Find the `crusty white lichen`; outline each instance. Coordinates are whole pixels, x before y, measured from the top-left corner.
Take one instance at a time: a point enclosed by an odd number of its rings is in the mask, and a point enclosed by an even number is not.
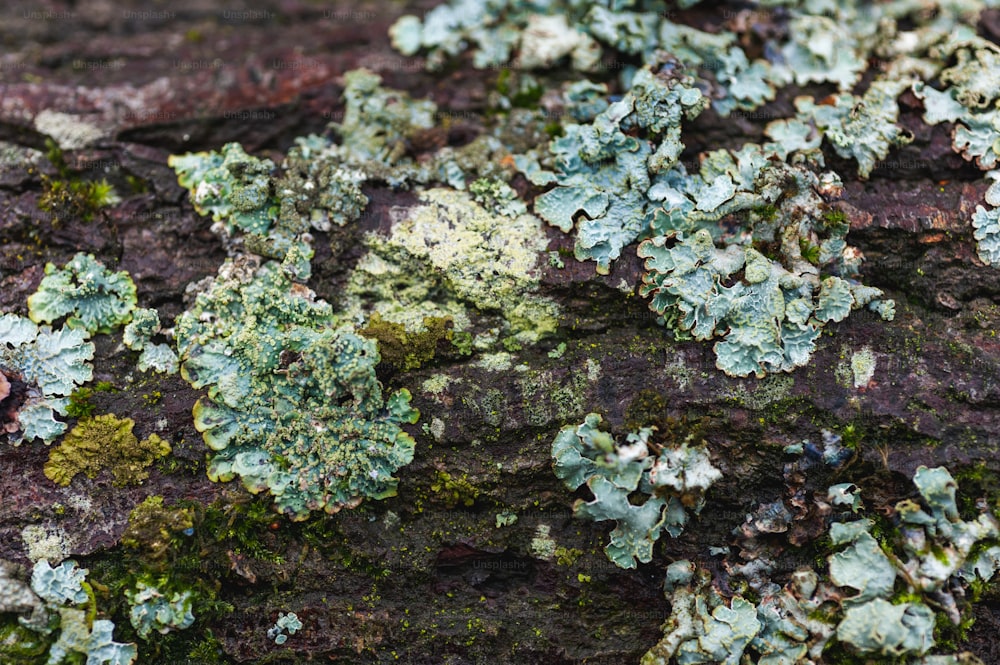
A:
[[[397,212],[388,238],[374,234],[366,240],[370,250],[361,260],[348,281],[345,304],[349,316],[364,317],[370,307],[385,320],[403,324],[413,331],[422,330],[424,318],[430,316],[451,316],[457,331],[468,329],[477,313],[497,313],[506,323],[508,336],[529,343],[555,331],[558,324],[559,308],[553,300],[536,294],[540,267],[547,244],[540,219],[528,214],[506,217],[489,212],[464,191],[435,188],[420,193],[420,205]]]

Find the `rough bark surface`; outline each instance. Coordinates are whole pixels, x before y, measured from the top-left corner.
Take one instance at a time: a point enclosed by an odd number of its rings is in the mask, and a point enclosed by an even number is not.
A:
[[[557,337],[513,354],[531,370],[506,377],[444,352],[416,372],[381,374],[385,385],[410,387],[423,424],[440,419],[444,430],[409,428],[419,442],[415,462],[401,470],[399,496],[298,525],[276,517],[255,536],[284,563],[206,548],[201,574],[219,582],[219,597],[235,607],[230,616],[201,620],[189,631],[172,635],[168,652],[143,644],[145,663],[177,662],[209,630],[218,640],[220,662],[633,663],[657,640],[669,609],[662,592],[663,567],[681,557],[709,561],[707,547],[727,544],[749,509],[783,494],[783,447],[852,424],[862,436],[859,456],[835,481],[859,484],[866,504],[882,510],[915,493],[908,479],[919,464],[1000,472],[1000,307],[1000,271],[979,262],[968,219],[986,189],[980,174],[951,152],[948,128],[922,125],[918,101],[904,97],[904,122],[917,138],[882,164],[868,182],[848,182],[843,207],[852,224],[851,242],[865,252],[864,279],[897,300],[896,319],[889,324],[860,312],[828,328],[809,367],[763,380],[732,380],[716,369],[710,344],[671,342],[636,291],[641,265],[630,247],[607,277],[569,258],[564,269],[545,266],[541,292],[558,299],[565,314]],[[363,65],[383,75],[386,85],[429,97],[450,112],[482,113],[496,74],[462,66],[434,76],[390,49],[386,29],[405,8],[382,0],[339,6],[277,0],[241,7],[209,0],[185,0],[154,8],[162,18],[135,18],[149,3],[72,2],[7,2],[0,20],[0,138],[18,147],[0,160],[0,310],[22,314],[47,262],[61,263],[82,250],[134,276],[141,306],[156,307],[167,324],[184,309],[185,285],[215,273],[226,252],[188,202],[165,158],[175,152],[212,149],[234,139],[260,154],[280,155],[296,136],[319,131],[341,111],[342,73]],[[121,556],[120,540],[131,510],[149,495],[201,503],[252,501],[238,484],[213,484],[205,477],[205,448],[190,419],[197,393],[178,377],[140,375],[116,336],[99,337],[94,377],[117,388],[92,398],[99,412],[132,417],[140,437],[156,430],[173,444],[174,463],[158,465],[142,487],[113,488],[108,473],[58,488],[42,474],[48,450],[40,444],[0,447],[0,559],[28,563],[20,532],[31,523],[69,534],[76,559],[92,566]],[[558,429],[596,410],[618,434],[651,411],[700,428],[725,479],[712,488],[706,508],[681,537],[659,543],[652,564],[619,571],[603,554],[608,526],[572,519],[573,497],[551,473],[550,444]],[[70,169],[100,171],[125,199],[88,222],[40,211],[41,175],[55,170],[29,148],[44,150],[44,138],[32,122],[45,109],[82,117],[103,135],[98,148],[65,152]],[[360,252],[360,234],[388,225],[388,207],[413,204],[413,194],[367,186],[371,206],[357,226],[316,241],[318,264],[310,286],[331,302]],[[1000,662],[1000,606],[989,594],[975,609],[977,621],[962,645],[988,663]],[[690,130],[688,151],[740,141],[754,129],[742,119],[723,121],[707,112]],[[866,345],[877,354],[875,378],[860,390],[842,378],[851,353]],[[296,611],[306,627],[280,648],[265,636],[280,611]],[[545,560],[531,544],[541,528],[572,556]],[[420,390],[425,380],[442,373],[451,381],[438,393]],[[572,249],[572,239],[549,228],[550,249]],[[519,516],[515,524],[498,528],[495,515],[504,510]],[[568,345],[561,359],[547,355],[561,341]],[[781,100],[766,108],[778,114],[789,102]]]

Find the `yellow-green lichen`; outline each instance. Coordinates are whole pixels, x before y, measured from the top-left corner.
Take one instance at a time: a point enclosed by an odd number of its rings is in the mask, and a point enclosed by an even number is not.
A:
[[[440,496],[446,506],[451,509],[460,503],[467,508],[473,506],[480,492],[468,479],[467,475],[463,474],[460,478],[444,471],[437,471],[430,488],[432,492]]]
[[[445,374],[435,374],[423,382],[421,387],[423,392],[438,398],[447,389],[450,384],[457,380]]]
[[[78,473],[84,473],[90,478],[95,478],[102,469],[110,468],[114,477],[113,484],[117,487],[133,484],[141,484],[149,475],[148,467],[157,459],[170,453],[170,445],[154,433],[140,442],[133,433],[134,421],[128,418],[120,419],[112,414],[106,414],[83,420],[69,432],[60,446],[52,450],[44,469],[45,475],[56,484],[67,486]]]
[[[499,314],[507,322],[507,335],[522,343],[531,343],[555,330],[558,324],[559,309],[555,301],[533,294],[538,284],[538,264],[547,244],[541,221],[530,214],[511,218],[494,215],[477,203],[465,192],[439,188],[420,193],[421,205],[403,211],[395,218],[390,237],[369,236],[368,241],[370,252],[360,262],[348,282],[345,302],[348,315],[365,314],[362,302],[376,302],[374,309],[383,319],[401,324],[411,331],[423,330],[425,317],[452,317],[456,331],[468,329],[471,310]]]

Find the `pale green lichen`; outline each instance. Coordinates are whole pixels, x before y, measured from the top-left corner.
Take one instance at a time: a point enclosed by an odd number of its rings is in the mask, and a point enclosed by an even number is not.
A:
[[[50,263],[45,266],[45,276],[35,293],[28,298],[29,317],[36,323],[50,323],[67,316],[66,324],[69,328],[83,330],[89,335],[97,333],[109,333],[113,329],[128,322],[136,305],[136,288],[127,272],[121,271],[113,273],[91,255],[79,253],[61,269]]]
[[[675,165],[684,147],[680,140],[682,119],[696,117],[708,102],[694,86],[694,81],[681,71],[658,77],[652,68],[643,68],[636,73],[628,93],[594,118],[591,124],[566,124],[563,135],[549,145],[555,171],[542,170],[527,156],[516,157],[517,165],[537,185],[556,182],[557,187],[537,197],[534,206],[536,214],[566,232],[577,229],[575,255],[578,260],[596,260],[599,273],[608,273],[611,262],[619,257],[623,247],[638,238],[645,230],[656,207],[648,197],[653,177]]]
[[[747,145],[736,153],[718,150],[706,156],[699,176],[682,180],[682,166],[656,185],[657,195],[673,205],[668,213],[661,210],[652,222],[652,228],[662,234],[640,244],[639,256],[646,259],[641,294],[651,297],[650,308],[665,316],[675,328],[700,340],[723,337],[715,346],[718,367],[733,376],[792,370],[808,362],[823,324],[844,319],[852,309],[867,306],[892,319],[892,301],[881,301],[881,290],[864,286],[855,280],[861,255],[844,241],[849,225],[826,204],[822,195],[840,194],[839,181],[769,158],[778,147]],[[727,236],[715,222],[740,210],[749,214],[752,244],[746,244],[746,237]],[[754,245],[773,243],[775,258],[765,257]],[[824,270],[841,276],[821,277]]]
[[[94,345],[87,341],[86,330],[65,328],[55,331],[47,326],[40,327],[28,320],[12,314],[2,314],[0,318],[0,370],[27,383],[27,398],[18,410],[15,421],[0,423],[0,432],[5,433],[9,442],[15,445],[38,438],[48,444],[64,432],[67,425],[55,419],[56,414],[65,415],[69,403],[68,396],[80,385],[92,379],[93,369],[89,362],[94,356]]]
[[[818,103],[808,96],[795,99],[799,120],[812,122],[819,129],[822,136],[831,143],[838,155],[845,158],[854,158],[858,163],[858,175],[863,179],[867,179],[878,162],[887,156],[891,148],[907,144],[913,138],[896,124],[900,112],[896,98],[911,85],[910,79],[896,80],[879,79],[873,82],[861,97],[846,93],[841,93]]]
[[[123,334],[123,343],[130,349],[141,352],[136,367],[141,371],[146,371],[150,369],[163,373],[176,373],[178,366],[178,361],[176,353],[166,343],[153,343],[152,338],[161,331],[159,316],[156,310],[145,308],[138,308],[133,312],[131,322],[124,327]]]
[[[87,148],[104,137],[106,132],[98,126],[84,120],[82,115],[76,115],[61,112],[46,108],[40,111],[34,118],[34,125],[38,132],[53,138],[62,150],[77,150]]]
[[[34,562],[45,560],[51,562],[59,563],[68,557],[78,545],[78,538],[57,525],[49,525],[29,524],[24,527],[20,533],[28,559]]]
[[[546,561],[551,561],[555,556],[557,546],[557,542],[551,537],[551,527],[546,524],[538,524],[529,545],[529,551],[533,557]]]
[[[507,334],[520,341],[530,343],[556,330],[559,310],[554,300],[533,294],[537,287],[540,258],[547,244],[540,221],[528,214],[500,220],[475,202],[470,195],[459,191],[436,188],[420,193],[421,204],[400,214],[394,222],[389,237],[371,236],[368,240],[370,252],[359,264],[348,282],[346,307],[348,316],[364,316],[369,302],[382,319],[399,323],[416,332],[422,330],[424,317],[452,317],[456,331],[468,330],[474,312],[499,314],[506,322]]]
[[[851,354],[850,364],[853,377],[853,386],[856,388],[862,388],[868,386],[874,376],[877,365],[875,354],[870,347],[866,346]]]
[[[458,380],[446,374],[434,374],[423,382],[421,388],[424,393],[438,398],[444,391],[448,389],[448,386]]]
[[[289,635],[293,635],[304,626],[294,611],[287,613],[280,613],[276,622],[267,632],[268,638],[273,640],[278,646],[284,644],[287,640]]]
[[[727,600],[711,582],[711,575],[683,560],[668,567],[666,591],[671,600],[672,614],[664,625],[664,638],[643,657],[642,665],[665,665],[669,663],[731,662],[786,663],[815,662],[829,645],[837,641],[857,656],[901,659],[916,663],[967,663],[965,655],[923,657],[935,646],[936,609],[956,625],[962,621],[956,600],[971,579],[988,579],[996,570],[991,554],[972,560],[968,556],[976,544],[998,539],[1000,524],[994,516],[983,511],[975,520],[963,521],[958,514],[955,482],[946,469],[919,467],[914,477],[923,505],[908,500],[898,503],[895,510],[903,526],[891,542],[880,544],[871,534],[872,520],[832,523],[829,533],[832,546],[843,548],[827,557],[830,583],[822,581],[816,571],[799,568],[783,588],[762,577],[751,581],[762,598],[755,607],[738,594]],[[835,504],[860,509],[853,485],[832,486],[828,493]],[[745,630],[733,631],[733,622],[719,621],[745,614],[740,624]],[[748,573],[752,567],[744,566],[735,568]],[[983,552],[1000,552],[995,546]]]
[[[592,412],[580,426],[562,428],[552,445],[553,468],[556,475],[573,491],[585,483],[595,499],[588,502],[579,499],[574,506],[575,515],[597,521],[614,520],[617,524],[605,549],[609,559],[622,568],[634,568],[637,562],[651,561],[653,546],[663,530],[675,537],[681,533],[689,518],[686,508],[697,514],[704,504],[704,494],[722,475],[712,464],[706,446],[686,440],[677,445],[651,444],[652,429],[644,428],[629,434],[624,444],[616,443],[611,435],[598,429],[602,417]],[[629,497],[637,491],[648,496],[642,504],[636,503]]]
[[[195,618],[192,612],[192,591],[171,592],[162,591],[149,581],[139,580],[134,591],[125,592],[130,607],[129,616],[132,625],[142,639],[148,639],[153,630],[163,635],[175,630],[186,629],[194,623]]]
[[[223,265],[218,276],[198,295],[194,306],[178,318],[176,328],[182,376],[196,388],[208,388],[208,396],[195,403],[195,425],[215,454],[209,464],[209,477],[224,482],[239,476],[251,492],[269,491],[275,498],[275,508],[297,520],[305,519],[313,509],[331,512],[358,505],[364,497],[381,498],[394,495],[397,481],[391,474],[412,460],[414,441],[398,425],[415,422],[419,414],[409,407],[410,394],[403,389],[384,398],[374,370],[380,358],[374,341],[363,339],[349,330],[335,328],[331,307],[293,279],[294,268],[271,261],[259,267],[257,261],[246,258]]]

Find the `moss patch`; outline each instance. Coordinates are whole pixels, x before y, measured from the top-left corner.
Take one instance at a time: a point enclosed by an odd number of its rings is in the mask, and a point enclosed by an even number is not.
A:
[[[360,334],[377,341],[382,362],[387,363],[398,369],[405,371],[416,369],[433,359],[441,341],[451,342],[453,335],[453,321],[447,317],[424,317],[423,322],[424,332],[408,332],[404,325],[383,319],[381,315],[375,312],[364,329],[359,330]]]

